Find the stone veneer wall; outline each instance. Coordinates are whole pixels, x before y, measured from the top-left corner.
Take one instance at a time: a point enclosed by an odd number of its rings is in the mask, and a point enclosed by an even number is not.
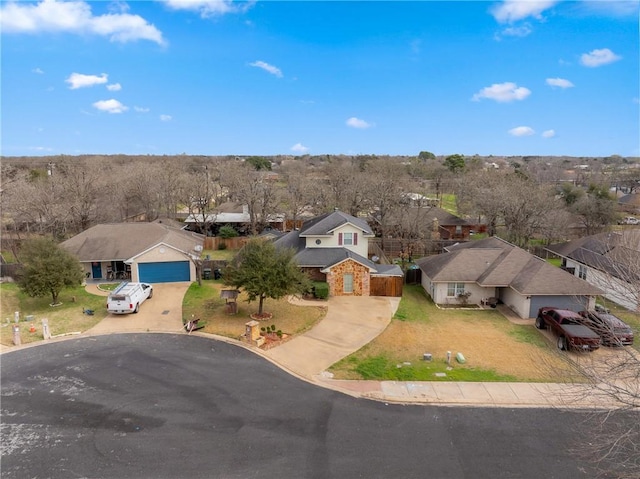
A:
[[[329,273],[327,273],[327,282],[329,285],[329,295],[334,296],[352,295],[357,296],[370,296],[370,273],[368,268],[352,260],[347,260],[336,266],[332,267]],[[353,293],[349,294],[344,294],[344,287],[343,274],[353,274]]]

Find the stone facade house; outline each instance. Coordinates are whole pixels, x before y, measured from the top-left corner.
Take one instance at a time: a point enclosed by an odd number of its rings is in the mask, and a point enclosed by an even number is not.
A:
[[[402,280],[403,276],[402,270],[397,265],[381,265],[370,260],[368,256],[368,241],[375,235],[366,221],[337,210],[305,221],[300,229],[288,233],[273,242],[279,248],[290,248],[296,251],[295,259],[300,267],[315,281],[326,281],[329,286],[329,293],[333,296],[349,295],[360,296],[370,296],[375,282],[393,278]]]

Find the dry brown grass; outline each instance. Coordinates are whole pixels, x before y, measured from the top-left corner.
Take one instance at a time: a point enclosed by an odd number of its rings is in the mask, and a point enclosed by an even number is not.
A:
[[[258,302],[246,303],[246,294],[242,293],[238,298],[238,309],[236,314],[231,315],[226,312],[225,300],[220,298],[220,290],[225,287],[218,281],[203,281],[201,287],[194,283],[187,292],[183,305],[183,317],[185,321],[193,317],[201,319],[205,326],[201,331],[233,338],[237,338],[245,332],[245,324],[251,320],[250,315],[258,311]],[[325,316],[327,307],[319,303],[319,306],[297,306],[289,303],[285,297],[279,300],[267,299],[264,304],[264,311],[272,314],[272,318],[261,322],[265,327],[273,325],[284,333],[292,335],[299,334],[311,328]]]
[[[463,368],[490,371],[501,377],[511,377],[519,381],[558,381],[566,378],[567,366],[560,358],[553,343],[537,330],[532,321],[528,324],[514,324],[496,310],[439,309],[426,296],[419,287],[406,287],[398,316],[403,319],[394,318],[384,332],[373,341],[352,356],[353,361],[345,361],[332,370],[338,378],[353,379],[358,377],[353,368],[361,361],[380,356],[387,358],[394,363],[420,364],[425,353],[432,354],[434,363],[444,364],[448,350],[452,352],[452,362],[456,369]],[[466,360],[465,364],[459,364],[453,359],[458,352],[462,353]]]

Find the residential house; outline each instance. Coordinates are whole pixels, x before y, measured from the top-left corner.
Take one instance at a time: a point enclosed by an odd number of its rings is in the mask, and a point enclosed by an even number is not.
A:
[[[403,271],[396,265],[384,265],[375,263],[368,258],[368,240],[375,236],[366,221],[337,210],[305,221],[300,229],[292,231],[274,241],[277,248],[290,248],[296,251],[295,259],[300,267],[315,281],[326,281],[329,286],[329,292],[331,296],[351,295],[358,296],[381,295],[386,291],[390,291],[391,295],[401,296],[402,289]],[[395,287],[385,288],[385,282],[392,282]]]
[[[562,258],[562,267],[570,273],[603,290],[604,297],[633,311],[640,311],[640,228],[630,227],[618,232],[607,232],[589,236],[564,243],[550,245],[546,249]]]
[[[416,262],[422,272],[421,279],[422,286],[437,305],[487,304],[497,301],[504,303],[522,318],[536,317],[539,307],[552,306],[575,310],[590,309],[595,305],[595,296],[602,292],[598,287],[594,286],[501,239],[495,236],[481,240],[462,243],[446,248],[446,253],[422,258]]]
[[[75,255],[83,266],[87,279],[118,279],[153,283],[191,281],[196,280],[196,267],[195,260],[200,257],[204,236],[182,230],[161,222],[153,223],[124,223],[96,225],[61,243],[61,247]]]

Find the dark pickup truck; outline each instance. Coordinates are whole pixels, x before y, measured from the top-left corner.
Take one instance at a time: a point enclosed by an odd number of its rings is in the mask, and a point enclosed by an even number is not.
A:
[[[600,336],[583,324],[584,320],[578,313],[568,310],[549,307],[544,307],[539,309],[535,324],[538,329],[544,329],[548,327],[552,330],[557,337],[557,345],[560,350],[566,350],[573,349],[591,351],[598,349],[601,343]]]

